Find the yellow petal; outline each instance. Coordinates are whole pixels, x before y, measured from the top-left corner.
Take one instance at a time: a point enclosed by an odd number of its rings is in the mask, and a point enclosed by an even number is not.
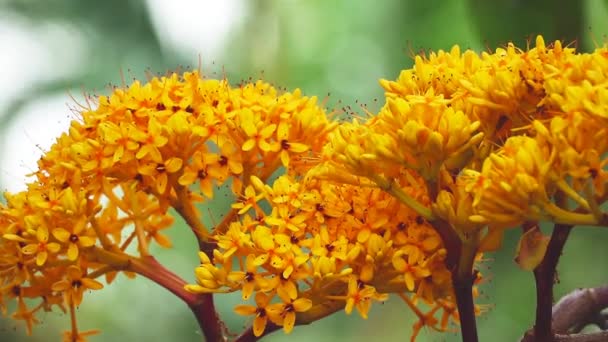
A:
[[[289,298],[293,300],[293,299],[297,298],[298,294],[298,292],[295,284],[291,281],[286,281],[283,285],[283,289],[284,289]]]
[[[242,150],[247,152],[248,151],[252,150],[255,146],[255,140],[253,139],[248,139],[248,140],[244,142],[242,146]]]
[[[354,307],[355,302],[353,298],[349,297],[346,302],[345,309],[346,314],[350,315],[351,314]]]
[[[308,145],[300,143],[290,143],[289,151],[292,152],[297,153],[301,153],[307,151],[308,151],[309,147]]]
[[[43,242],[49,241],[48,240],[48,234],[49,236],[48,230],[46,226],[41,226],[37,228],[36,234],[38,241]]]
[[[57,282],[52,285],[52,290],[58,292],[66,290],[69,288],[70,288],[71,284],[67,281],[66,280],[62,280]]]
[[[4,234],[2,237],[7,240],[14,241],[22,242],[26,242],[27,240],[15,234]]]
[[[288,334],[292,331],[295,324],[295,322],[296,316],[294,312],[289,312],[285,314],[285,315],[283,323],[283,327],[286,334]]]
[[[415,283],[413,275],[411,272],[407,272],[404,276],[406,286],[409,291],[413,291],[415,287]]]
[[[370,229],[366,228],[363,229],[358,232],[357,237],[357,241],[360,243],[364,243],[368,240],[371,233]]]
[[[237,314],[245,316],[250,315],[254,315],[256,312],[257,308],[253,306],[249,305],[238,305],[234,307],[234,310]]]
[[[57,243],[53,242],[54,243],[48,243],[47,246],[47,250],[51,252],[52,253],[56,253],[61,249],[61,245]]]
[[[267,323],[267,316],[258,316],[254,319],[253,324],[253,331],[255,336],[258,337],[262,335],[265,329],[265,327]]]
[[[245,282],[242,287],[242,296],[243,300],[248,300],[253,292],[253,291],[255,287],[255,282]]]
[[[93,246],[96,242],[96,241],[94,238],[86,236],[80,236],[79,239],[79,246],[86,248],[89,247]]]
[[[77,245],[73,243],[69,243],[68,248],[67,255],[68,259],[72,261],[77,259],[79,252],[78,247]]]
[[[169,158],[165,163],[165,167],[167,172],[172,173],[174,173],[181,169],[183,163],[181,158]]]
[[[87,278],[83,278],[82,277],[81,282],[86,288],[93,290],[98,290],[103,288],[103,284],[93,279]]]
[[[293,304],[294,309],[298,312],[304,312],[309,310],[312,306],[312,302],[310,299],[306,298],[299,298],[294,301]]]
[[[197,177],[197,173],[193,172],[192,170],[188,170],[188,168],[186,168],[186,170],[183,174],[178,180],[179,185],[188,186],[192,184],[196,181]]]
[[[157,182],[157,189],[160,194],[164,194],[165,191],[167,187],[168,179],[167,175],[164,173],[162,173],[158,175]]]
[[[21,248],[22,253],[29,255],[36,253],[36,252],[38,249],[38,244],[29,244]]]
[[[259,135],[265,138],[272,136],[277,126],[276,124],[272,124],[264,128],[260,131]]]
[[[41,266],[46,262],[48,255],[49,254],[45,251],[39,251],[36,258],[36,264],[39,266]]]

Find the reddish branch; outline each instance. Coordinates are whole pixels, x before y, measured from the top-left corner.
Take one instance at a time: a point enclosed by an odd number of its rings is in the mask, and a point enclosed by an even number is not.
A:
[[[577,333],[590,323],[600,323],[603,327],[605,323],[599,312],[608,307],[608,286],[589,289],[578,289],[564,297],[553,306],[553,286],[556,275],[556,268],[559,258],[572,227],[564,225],[556,225],[542,262],[534,271],[537,289],[537,300],[536,319],[534,328],[528,331],[523,338],[522,342],[542,342],[546,341],[563,342],[591,342],[608,340],[608,331],[601,331],[596,333],[584,334]]]
[[[463,342],[478,342],[478,337],[476,323],[475,309],[472,292],[472,288],[476,277],[472,272],[469,276],[463,279],[459,279],[460,277],[453,278],[454,280],[454,287],[460,319],[460,326],[462,334],[462,338]]]
[[[552,328],[553,287],[556,276],[556,268],[564,246],[566,242],[572,226],[555,224],[555,226],[544,257],[540,265],[534,270],[534,274],[536,285],[536,297],[537,301],[536,308],[536,318],[534,328],[534,335],[537,341],[550,341],[554,340]]]
[[[188,292],[184,289],[186,282],[181,278],[166,268],[161,264],[152,256],[142,257],[142,261],[131,262],[129,269],[153,281],[171,292],[187,304],[195,316],[206,341],[211,342],[226,340],[224,326],[215,309],[212,295],[208,294],[195,294]]]
[[[477,342],[478,338],[476,322],[475,310],[472,291],[474,283],[476,279],[476,275],[473,271],[472,264],[463,272],[459,269],[459,263],[463,250],[463,245],[461,240],[452,227],[450,227],[448,222],[441,220],[435,220],[433,225],[441,237],[447,252],[446,267],[451,270],[453,284],[460,320],[460,325],[463,342]]]

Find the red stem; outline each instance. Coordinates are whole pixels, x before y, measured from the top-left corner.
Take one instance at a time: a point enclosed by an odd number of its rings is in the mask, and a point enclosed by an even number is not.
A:
[[[465,279],[458,279],[458,275],[454,277],[454,288],[460,320],[462,339],[463,342],[477,342],[478,340],[474,302],[472,293],[472,289],[475,279],[475,275],[471,274]]]
[[[570,226],[556,224],[554,229],[544,257],[542,262],[534,271],[536,286],[536,296],[537,300],[536,307],[536,316],[534,328],[534,336],[536,341],[554,341],[555,337],[552,328],[553,287],[556,274],[556,268],[564,246],[572,227]]]
[[[149,279],[168,290],[187,304],[195,316],[205,338],[206,342],[224,341],[224,326],[215,309],[212,295],[208,294],[194,294],[189,292],[184,289],[186,282],[181,278],[166,268],[161,264],[152,256],[144,256],[139,260],[131,262],[131,270]]]

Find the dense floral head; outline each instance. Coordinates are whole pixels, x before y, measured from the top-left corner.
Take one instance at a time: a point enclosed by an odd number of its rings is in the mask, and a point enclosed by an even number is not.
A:
[[[240,291],[244,302],[234,308],[239,315],[253,316],[252,334],[260,337],[272,327],[290,332],[296,324],[309,323],[342,309],[349,313],[355,309],[366,319],[373,302],[387,300],[389,293],[397,294],[416,315],[413,338],[424,325],[441,331],[460,319],[455,298],[481,281],[481,274],[473,270],[482,253],[499,247],[505,229],[544,220],[562,224],[608,225],[608,216],[600,209],[608,198],[608,51],[602,47],[589,54],[578,54],[556,42],[548,47],[539,36],[535,47],[524,51],[510,44],[491,53],[462,52],[459,47],[415,58],[414,68],[404,70],[396,81],[380,80],[387,100],[376,116],[342,123],[329,119],[314,97],[303,96],[299,90],[283,93],[262,80],[233,86],[225,80],[206,79],[196,72],[173,74],[111,91],[111,95],[90,99],[67,131],[38,162],[39,167],[26,191],[5,195],[7,204],[0,206],[0,307],[13,298],[18,303],[12,317],[25,322],[30,332],[40,310],[69,310],[73,328],[64,338],[78,341],[97,331],[78,331],[74,309],[83,302],[84,293],[103,288],[102,275],[108,285],[121,272],[130,277],[137,273],[159,282],[192,306],[211,294]],[[196,282],[189,285],[151,259],[149,245],[172,246],[164,231],[174,223],[171,209],[185,220],[199,244],[200,265],[195,269]],[[198,204],[218,197],[218,188],[232,200],[231,210],[211,229]],[[528,231],[526,241],[538,248],[520,247],[519,263],[532,270],[540,261],[548,239],[538,231]],[[481,312],[471,301],[470,315]]]
[[[57,306],[63,310],[80,305],[85,290],[98,290],[103,285],[95,279],[105,274],[108,283],[124,268],[130,257],[124,251],[133,244],[141,256],[148,256],[150,243],[171,248],[171,242],[161,231],[172,226],[173,218],[166,210],[172,206],[187,220],[199,239],[209,235],[194,204],[211,199],[220,186],[229,183],[239,202],[248,195],[243,186],[252,175],[266,179],[282,166],[289,175],[307,171],[312,155],[320,152],[324,136],[335,126],[316,103],[316,98],[303,97],[300,91],[280,92],[266,82],[246,83],[233,88],[226,80],[204,79],[196,71],[148,80],[145,84],[136,81],[128,89],[115,88],[111,95],[89,100],[78,118],[39,161],[39,168],[27,190],[16,194],[6,194],[7,204],[0,210],[0,286],[0,299],[16,298],[20,304],[14,317],[26,320],[30,331],[37,311]],[[38,298],[41,303],[32,309],[25,305],[25,298]]]

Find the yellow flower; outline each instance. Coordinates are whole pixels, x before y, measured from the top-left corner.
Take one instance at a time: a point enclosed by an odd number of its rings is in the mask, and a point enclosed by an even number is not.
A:
[[[264,152],[274,151],[275,152],[279,150],[280,146],[277,142],[272,143],[268,141],[273,135],[277,127],[277,124],[268,124],[256,117],[251,109],[246,108],[242,110],[239,116],[240,120],[240,126],[246,135],[246,139],[242,146],[242,150],[246,152],[250,151],[257,147]]]
[[[237,283],[242,287],[242,296],[243,300],[248,300],[254,290],[266,291],[270,290],[268,280],[264,278],[264,273],[259,273],[257,270],[258,266],[255,262],[255,254],[249,254],[246,259],[245,271],[232,271],[227,275],[227,279],[232,282]]]
[[[283,326],[285,333],[289,333],[292,331],[296,321],[296,312],[306,312],[314,305],[310,299],[304,298],[293,299],[284,291],[278,290],[277,293],[282,301],[281,303],[272,304],[268,306],[267,311],[271,319],[277,324]]]
[[[167,189],[169,178],[168,174],[172,174],[178,172],[182,167],[183,161],[179,158],[173,157],[163,161],[150,161],[139,165],[138,171],[141,175],[148,176],[152,178],[156,184],[156,189],[160,194],[164,194]]]
[[[239,209],[238,214],[241,215],[247,212],[253,208],[259,211],[259,207],[257,202],[264,198],[264,194],[257,194],[253,186],[250,185],[245,188],[245,191],[240,200],[232,205],[232,209]]]
[[[264,331],[268,321],[268,317],[267,308],[270,301],[271,297],[262,292],[256,292],[255,298],[256,306],[244,305],[237,305],[234,310],[238,314],[246,316],[255,315],[253,323],[253,329],[254,335],[258,337],[262,335]]]
[[[214,177],[211,170],[216,169],[219,158],[215,153],[205,153],[201,151],[196,151],[192,157],[190,162],[184,167],[184,171],[178,180],[178,184],[185,186],[193,185],[198,180],[200,190],[207,198],[212,199],[214,194],[213,185]]]
[[[418,263],[410,263],[403,259],[401,255],[406,255],[406,250],[401,250],[394,254],[392,259],[393,267],[399,272],[403,275],[403,279],[405,283],[406,287],[408,291],[414,291],[416,284],[420,280],[429,276],[433,273],[427,268],[422,265],[418,265]]]
[[[53,284],[52,287],[53,291],[63,292],[66,302],[70,305],[78,306],[81,304],[84,292],[88,290],[98,290],[104,287],[102,284],[96,280],[85,277],[80,267],[73,265],[68,267],[64,279]]]
[[[22,247],[22,252],[26,255],[36,255],[36,264],[40,266],[44,265],[47,260],[50,253],[57,253],[62,248],[59,244],[55,242],[49,242],[49,234],[48,229],[45,225],[41,225],[36,229],[35,234],[37,242],[31,242]],[[10,235],[5,235],[4,238],[7,239],[13,239],[16,241],[28,243],[29,241],[19,237]]]
[[[508,139],[500,152],[492,154],[484,162],[481,173],[469,171],[469,185],[467,191],[474,194],[473,205],[477,213],[470,218],[475,222],[491,222],[513,226],[527,220],[537,220],[541,218],[540,208],[550,198],[548,183],[550,179],[549,175],[554,158],[549,149],[530,137],[516,136]]]
[[[53,229],[52,234],[57,240],[63,243],[67,243],[68,247],[67,254],[68,260],[76,260],[79,254],[79,248],[87,248],[92,246],[96,243],[96,239],[93,237],[85,235],[86,233],[86,220],[87,219],[83,218],[75,222],[72,232],[69,231],[64,228],[57,228]]]
[[[102,331],[96,330],[89,330],[85,331],[79,331],[75,333],[72,331],[65,331],[63,334],[63,340],[61,341],[68,342],[87,342],[89,336],[98,335]]]
[[[389,298],[387,294],[379,294],[373,286],[367,285],[362,282],[357,280],[355,276],[350,276],[348,282],[348,291],[346,297],[346,302],[345,311],[348,315],[352,313],[353,308],[356,308],[362,318],[367,319],[370,308],[371,308],[372,300],[385,301]]]

